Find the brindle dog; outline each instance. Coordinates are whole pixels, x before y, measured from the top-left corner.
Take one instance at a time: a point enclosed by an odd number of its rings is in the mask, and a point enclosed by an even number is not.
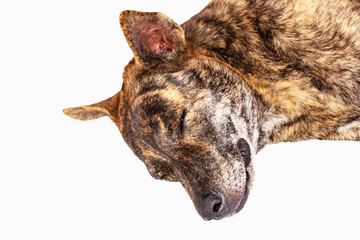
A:
[[[192,199],[197,210],[204,219],[220,219],[234,214],[242,209],[247,199],[254,175],[251,158],[266,145],[286,141],[298,141],[312,139],[337,140],[360,140],[360,1],[356,0],[212,0],[206,8],[186,22],[179,25],[163,14],[125,11],[120,14],[121,28],[135,56],[125,68],[122,89],[118,94],[97,104],[65,109],[64,113],[79,120],[88,120],[108,116],[115,122],[126,142],[137,156],[144,162],[152,176],[158,179],[181,182]]]

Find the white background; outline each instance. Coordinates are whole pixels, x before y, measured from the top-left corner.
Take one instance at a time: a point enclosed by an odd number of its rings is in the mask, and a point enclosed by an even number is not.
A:
[[[121,87],[123,66],[133,57],[118,24],[119,13],[123,10],[161,11],[181,24],[208,4],[206,0],[183,0],[175,2],[162,0],[100,1],[68,0],[58,1],[0,1],[0,100],[1,107],[0,144],[0,239],[68,239],[232,239],[360,239],[360,163],[359,154],[360,142],[326,142],[314,141],[299,143],[288,143],[268,146],[255,157],[256,181],[248,201],[242,212],[233,217],[218,221],[205,222],[199,216],[181,184],[157,181],[150,177],[144,165],[132,153],[123,140],[115,125],[107,118],[86,122],[76,121],[62,114],[62,108],[94,103],[114,95]]]

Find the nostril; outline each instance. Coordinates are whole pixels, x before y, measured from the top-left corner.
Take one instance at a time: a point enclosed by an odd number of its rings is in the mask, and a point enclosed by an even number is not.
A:
[[[226,203],[225,203],[223,195],[215,191],[211,191],[211,193],[204,196],[202,199],[200,207],[199,212],[202,217],[207,220],[214,219],[220,219],[227,215],[226,207]]]
[[[222,204],[221,205],[221,201],[220,203],[216,203],[213,208],[214,213],[215,212],[219,212]]]

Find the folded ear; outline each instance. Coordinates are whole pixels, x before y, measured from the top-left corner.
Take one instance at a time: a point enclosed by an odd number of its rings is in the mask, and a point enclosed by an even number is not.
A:
[[[185,36],[182,28],[176,23],[162,13],[148,13],[133,11],[123,11],[120,15],[120,23],[127,41],[134,53],[135,58],[137,61],[150,62],[162,60],[170,60],[175,59],[185,52]]]
[[[115,122],[117,118],[118,114],[119,102],[120,96],[120,92],[115,95],[103,101],[91,105],[75,107],[67,108],[63,110],[64,114],[76,119],[85,121],[88,120],[96,119],[101,117],[106,116],[110,117],[111,120]]]

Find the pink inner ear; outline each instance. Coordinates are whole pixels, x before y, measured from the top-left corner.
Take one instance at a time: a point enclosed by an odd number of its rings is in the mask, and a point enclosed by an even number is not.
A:
[[[173,52],[177,50],[176,46],[172,43],[171,38],[172,38],[170,30],[167,29],[156,23],[148,21],[149,20],[144,20],[140,23],[139,23],[138,27],[140,31],[140,42],[145,48],[145,49],[155,53],[155,54],[159,55]]]

